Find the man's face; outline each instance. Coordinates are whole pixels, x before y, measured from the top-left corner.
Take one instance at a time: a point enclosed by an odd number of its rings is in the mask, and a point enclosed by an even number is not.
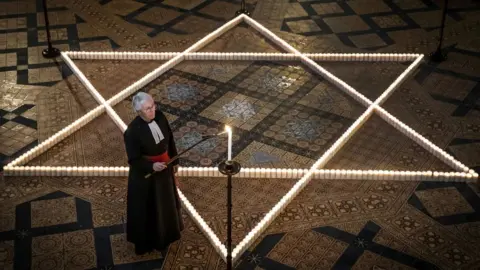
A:
[[[153,99],[149,99],[143,103],[142,108],[140,112],[141,116],[145,119],[149,121],[155,118],[155,109],[156,107],[154,102]]]

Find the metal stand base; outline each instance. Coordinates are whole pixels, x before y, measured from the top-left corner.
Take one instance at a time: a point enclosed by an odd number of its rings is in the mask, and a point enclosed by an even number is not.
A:
[[[439,43],[436,51],[430,54],[430,61],[438,63],[447,60],[447,55],[443,52],[442,51],[442,47],[444,32],[446,16],[448,5],[448,0],[444,0],[444,4],[443,8],[441,25],[440,32]]]
[[[220,172],[225,175],[230,176],[232,176],[240,172],[241,166],[238,162],[231,160],[227,160],[229,161],[224,161],[220,163],[218,167]]]
[[[45,25],[47,37],[47,41],[48,47],[42,51],[42,54],[44,58],[54,58],[60,56],[60,50],[56,48],[53,47],[51,43],[50,29],[48,13],[48,9],[47,5],[46,0],[42,0],[43,7],[43,11],[44,15]]]
[[[249,11],[246,9],[239,9],[241,10],[236,11],[235,15],[237,16],[241,14],[245,14],[245,15],[249,16],[251,15]]]
[[[436,51],[430,54],[430,61],[435,62],[437,63],[442,62],[447,60],[447,54],[442,51],[441,49],[437,49]]]
[[[245,0],[242,0],[241,2],[241,6],[240,10],[236,11],[236,16],[241,15],[239,14],[244,14],[248,16],[250,16],[250,12],[247,10]]]
[[[54,47],[52,47],[50,48],[44,49],[42,52],[43,57],[46,58],[54,58],[60,56],[60,50]]]

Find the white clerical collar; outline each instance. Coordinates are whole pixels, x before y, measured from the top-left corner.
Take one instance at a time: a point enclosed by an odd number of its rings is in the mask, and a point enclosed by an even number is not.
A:
[[[151,132],[156,144],[157,144],[164,139],[164,136],[158,125],[155,121],[151,121],[153,122],[148,123],[149,129],[150,127]]]

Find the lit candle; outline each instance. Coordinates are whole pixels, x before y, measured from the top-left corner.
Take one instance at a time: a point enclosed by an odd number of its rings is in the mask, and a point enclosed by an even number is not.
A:
[[[231,160],[232,158],[232,130],[230,126],[226,125],[225,128],[225,129],[228,134],[228,160]]]

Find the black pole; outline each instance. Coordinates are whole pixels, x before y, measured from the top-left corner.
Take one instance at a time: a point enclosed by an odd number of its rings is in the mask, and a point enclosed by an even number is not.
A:
[[[50,28],[48,16],[48,12],[47,7],[46,0],[42,0],[43,5],[43,9],[45,21],[45,23],[47,38],[48,47],[42,51],[42,53],[43,57],[48,58],[54,58],[59,56],[60,54],[60,50],[54,47],[52,47],[51,40],[50,32]]]
[[[223,162],[219,164],[219,170],[222,174],[227,175],[227,234],[227,270],[232,270],[232,176],[240,172],[241,167],[239,163],[235,161],[229,160]]]
[[[240,10],[236,11],[236,16],[241,15],[239,14],[244,14],[248,16],[250,16],[250,12],[247,10],[245,0],[241,0],[241,6]]]
[[[446,16],[448,5],[448,0],[444,0],[444,5],[443,9],[442,20],[440,30],[440,38],[438,46],[435,52],[431,53],[430,56],[430,60],[434,62],[442,62],[446,60],[447,59],[447,55],[442,50],[442,45],[443,41],[444,31]]]

